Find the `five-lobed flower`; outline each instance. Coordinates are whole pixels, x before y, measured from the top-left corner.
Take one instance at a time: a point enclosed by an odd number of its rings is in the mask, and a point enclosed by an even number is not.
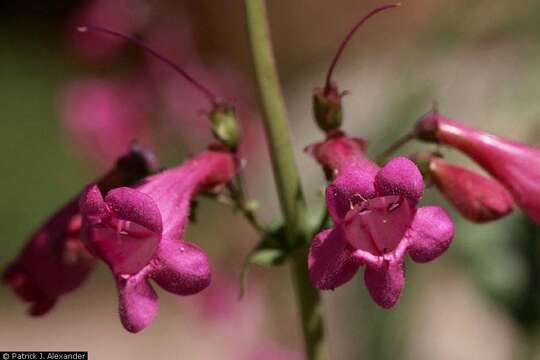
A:
[[[187,224],[192,199],[200,192],[211,190],[230,181],[235,173],[236,162],[233,154],[227,151],[217,150],[208,150],[198,155],[179,166],[145,179],[133,187],[116,188],[103,195],[95,185],[89,185],[80,200],[80,209],[83,216],[83,240],[92,254],[106,262],[109,266],[115,278],[119,292],[119,311],[122,324],[129,332],[138,332],[148,326],[157,313],[159,307],[156,293],[148,282],[151,278],[164,289],[177,295],[189,295],[197,293],[207,287],[210,282],[210,267],[206,254],[197,246],[182,239]]]
[[[308,261],[309,272],[313,285],[322,290],[334,289],[351,280],[361,265],[365,266],[364,280],[369,292],[376,303],[385,309],[395,305],[399,298],[404,284],[404,260],[407,253],[417,262],[428,262],[442,254],[449,246],[454,234],[453,223],[445,210],[436,206],[417,207],[424,190],[423,178],[413,162],[406,158],[400,157],[393,159],[381,168],[359,154],[339,165],[339,174],[326,190],[326,201],[330,215],[335,225],[332,229],[325,230],[316,235],[311,245]]]

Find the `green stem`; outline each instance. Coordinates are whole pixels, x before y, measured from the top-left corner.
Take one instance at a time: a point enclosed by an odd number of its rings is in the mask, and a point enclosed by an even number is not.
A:
[[[295,245],[299,242],[305,244],[293,260],[292,268],[296,292],[300,309],[307,359],[319,360],[325,358],[323,330],[323,322],[320,310],[320,294],[311,286],[307,271],[307,232],[304,225],[305,217],[305,205],[301,187],[299,173],[295,163],[293,150],[290,138],[284,101],[281,92],[270,36],[266,5],[264,0],[244,0],[248,33],[258,85],[260,99],[263,109],[263,118],[266,135],[270,149],[273,171],[280,203],[281,210],[285,221],[287,242],[291,245]]]
[[[384,164],[392,154],[408,143],[416,138],[416,133],[412,132],[411,132],[404,135],[397,140],[393,143],[382,153],[378,156],[377,155],[376,162],[380,165],[384,165]]]

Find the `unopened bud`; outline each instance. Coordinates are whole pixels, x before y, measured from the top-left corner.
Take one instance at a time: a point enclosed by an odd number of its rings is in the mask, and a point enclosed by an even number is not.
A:
[[[217,139],[231,150],[235,150],[237,148],[239,140],[239,132],[236,115],[234,108],[226,105],[219,105],[209,114],[209,118],[212,124],[212,132]]]
[[[340,94],[336,86],[332,85],[329,89],[316,88],[313,93],[313,108],[314,116],[318,125],[323,131],[328,132],[332,130],[338,129],[341,127],[343,114],[341,100],[342,94]]]
[[[496,220],[512,212],[514,206],[514,202],[512,196],[500,183],[493,179],[488,178],[466,168],[450,164],[441,158],[433,156],[431,159],[429,168],[432,181],[443,195],[447,198],[464,217],[473,222],[482,223]]]

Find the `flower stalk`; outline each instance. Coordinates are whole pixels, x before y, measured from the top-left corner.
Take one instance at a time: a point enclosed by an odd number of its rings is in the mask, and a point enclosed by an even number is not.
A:
[[[281,91],[270,37],[266,5],[264,0],[244,0],[247,28],[258,86],[260,99],[263,109],[263,121],[268,142],[281,210],[285,221],[286,237],[289,244],[307,243],[308,235],[304,225],[305,204],[301,187],[299,173],[295,163],[288,125],[284,101]],[[302,248],[294,258],[292,268],[297,298],[300,309],[307,359],[318,360],[325,358],[323,327],[323,320],[320,311],[320,293],[310,285],[307,269],[306,259],[307,249]]]

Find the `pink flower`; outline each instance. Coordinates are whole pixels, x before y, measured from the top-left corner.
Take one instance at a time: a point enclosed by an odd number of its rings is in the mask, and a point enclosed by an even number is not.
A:
[[[82,196],[79,204],[83,220],[83,240],[93,255],[107,262],[116,280],[119,291],[119,311],[122,324],[129,332],[138,332],[148,326],[158,312],[157,295],[147,280],[152,279],[165,290],[180,295],[190,295],[199,292],[210,284],[210,268],[206,254],[197,246],[182,240],[190,209],[191,200],[199,193],[227,183],[235,173],[235,161],[231,153],[220,151],[206,151],[180,166],[145,179],[133,188],[124,187],[111,190],[103,197],[96,185],[89,185]]]
[[[135,81],[116,81],[88,78],[73,83],[66,88],[60,102],[60,108],[62,124],[65,131],[79,151],[100,165],[104,162],[108,163],[115,158],[116,154],[120,153],[135,139],[143,143],[148,143],[149,131],[147,125],[147,117],[149,100],[142,90]]]
[[[148,4],[141,0],[117,0],[113,1],[105,0],[90,0],[76,11],[70,20],[67,27],[69,29],[68,40],[71,46],[77,53],[81,57],[90,61],[106,61],[117,55],[120,49],[122,49],[125,43],[116,39],[107,39],[95,34],[89,35],[85,41],[81,41],[80,36],[75,29],[82,24],[99,24],[106,27],[113,27],[125,33],[132,33],[138,30],[148,18],[149,12]]]
[[[416,262],[428,262],[442,254],[449,246],[454,234],[453,224],[447,212],[438,206],[416,207],[424,189],[422,177],[417,167],[408,159],[401,157],[395,158],[381,168],[360,155],[340,165],[341,169],[340,173],[326,189],[326,199],[329,212],[335,224],[334,228],[321,231],[315,238],[311,245],[308,262],[309,273],[314,286],[322,290],[333,289],[349,281],[356,273],[361,265],[365,266],[364,280],[371,295],[377,304],[384,308],[389,308],[395,305],[399,298],[404,284],[404,259],[407,252]]]
[[[536,222],[540,224],[540,150],[524,144],[512,141],[475,129],[453,120],[448,119],[434,111],[423,117],[416,126],[417,136],[422,139],[441,143],[457,149],[463,152],[473,159],[509,190],[518,206],[530,217]]]
[[[85,249],[79,238],[81,225],[78,203],[79,198],[77,197],[54,214],[47,222],[34,233],[18,258],[4,271],[3,278],[21,299],[32,304],[28,312],[32,315],[41,315],[49,311],[57,301],[59,297],[73,291],[83,283],[92,269],[95,262],[93,258]],[[117,165],[98,182],[99,186],[105,190],[118,186],[131,183],[147,174],[153,165],[147,154],[136,148],[127,155],[119,159]]]
[[[456,208],[463,216],[473,222],[482,223],[495,220],[507,215],[512,212],[514,203],[511,194],[498,182],[494,180],[483,176],[465,168],[447,163],[444,159],[434,156],[430,158],[429,169],[430,177],[439,190]]]

